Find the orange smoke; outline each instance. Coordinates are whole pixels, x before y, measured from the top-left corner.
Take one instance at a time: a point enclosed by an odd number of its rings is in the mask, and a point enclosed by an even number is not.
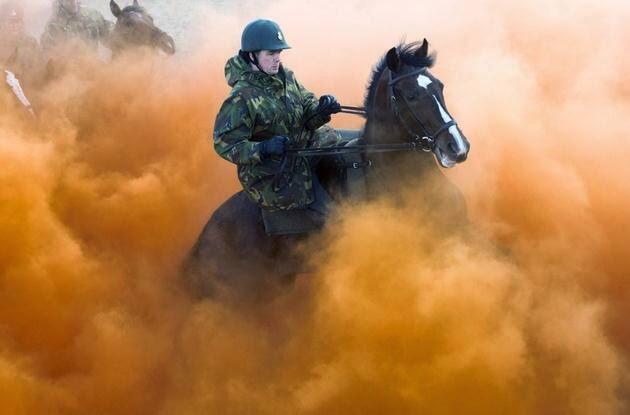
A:
[[[630,62],[625,55],[629,9],[625,2],[605,1],[594,12],[588,1],[506,3],[489,0],[474,6],[455,1],[442,4],[351,2],[333,5],[276,2],[263,11],[245,7],[236,18],[208,11],[208,26],[192,31],[205,41],[194,53],[167,60],[142,53],[104,65],[90,57],[81,58],[81,72],[64,75],[36,95],[41,108],[38,127],[27,124],[17,109],[2,111],[0,151],[0,410],[2,414],[415,413],[623,414],[628,394],[627,364],[630,348],[627,254],[630,200],[628,126]],[[195,303],[180,292],[178,268],[213,209],[238,188],[233,167],[214,156],[208,139],[215,113],[228,91],[222,76],[224,62],[237,47],[242,24],[261,15],[280,21],[293,48],[284,58],[304,84],[318,94],[334,92],[344,104],[360,104],[371,65],[406,33],[409,41],[425,36],[440,53],[433,72],[447,85],[446,102],[473,145],[469,161],[447,173],[466,195],[474,228],[474,238],[443,235],[422,216],[422,210],[380,200],[364,206],[345,206],[336,225],[314,240],[312,260],[318,270],[255,312],[231,309],[210,300]],[[356,120],[339,117],[338,126],[358,125]],[[409,201],[418,195],[410,188],[404,194]]]
[[[178,62],[141,54],[104,65],[93,56],[77,56],[81,71],[72,72],[46,86],[32,100],[38,104],[38,129],[23,122],[22,107],[5,107],[0,156],[3,164],[0,187],[2,243],[0,293],[0,390],[0,412],[10,414],[61,413],[141,413],[148,408],[157,409],[162,387],[155,377],[164,378],[172,358],[172,339],[183,312],[176,294],[176,270],[214,206],[237,186],[229,171],[218,164],[208,144],[208,134],[218,103],[217,85],[222,84],[222,70],[200,73],[201,67],[182,69]]]

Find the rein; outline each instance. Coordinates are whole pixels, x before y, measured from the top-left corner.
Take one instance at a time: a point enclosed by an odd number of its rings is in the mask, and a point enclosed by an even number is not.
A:
[[[367,112],[365,108],[363,107],[345,106],[341,106],[341,112],[344,113],[362,116],[366,116]]]
[[[347,146],[334,146],[315,148],[287,149],[287,152],[295,156],[306,157],[313,157],[346,154],[369,153],[380,153],[404,151],[413,151],[422,150],[426,152],[431,152],[435,147],[437,138],[451,127],[457,125],[457,122],[453,120],[445,123],[438,130],[431,134],[427,132],[427,129],[413,110],[407,99],[403,95],[402,100],[408,113],[410,113],[414,121],[420,128],[422,134],[418,134],[411,128],[403,115],[398,103],[400,99],[397,95],[394,86],[401,80],[423,73],[426,69],[422,68],[394,78],[391,71],[389,73],[389,79],[388,84],[390,95],[390,104],[394,113],[401,124],[411,137],[411,141],[406,143],[394,144],[371,144]],[[367,111],[365,107],[346,106],[341,106],[341,112],[366,117]]]
[[[349,154],[363,154],[384,153],[421,150],[429,153],[434,150],[437,138],[445,131],[457,124],[454,120],[444,123],[437,131],[432,134],[427,133],[427,129],[412,109],[403,94],[402,99],[407,109],[419,127],[422,134],[418,134],[413,131],[403,116],[399,107],[395,87],[396,83],[409,77],[423,73],[426,69],[422,68],[394,78],[390,69],[388,84],[392,111],[411,137],[411,141],[406,143],[384,144],[370,144],[346,146],[333,146],[314,148],[286,148],[286,154],[274,179],[274,189],[279,187],[278,181],[288,162],[288,158],[301,157],[316,157]],[[342,106],[340,112],[364,117],[368,116],[366,107]],[[357,169],[360,163],[354,162],[351,167]],[[366,165],[372,165],[369,160]]]
[[[410,143],[388,144],[372,144],[345,146],[333,146],[317,148],[299,149],[287,149],[286,152],[301,157],[312,157],[349,154],[366,153],[381,153],[402,151],[417,150],[421,148],[420,145],[415,142],[408,142]]]

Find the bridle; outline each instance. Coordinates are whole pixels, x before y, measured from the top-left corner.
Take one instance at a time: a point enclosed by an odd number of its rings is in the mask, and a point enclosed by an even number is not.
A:
[[[402,101],[407,112],[409,113],[421,132],[421,135],[416,133],[414,129],[410,127],[398,103],[401,99],[396,93],[395,85],[402,80],[410,77],[424,73],[425,69],[422,68],[394,78],[390,69],[389,74],[389,80],[388,84],[389,96],[389,103],[394,114],[398,119],[400,123],[411,137],[413,142],[418,143],[422,150],[429,152],[433,150],[436,144],[436,141],[440,135],[451,127],[457,125],[457,122],[453,120],[444,123],[438,130],[431,134],[413,110],[406,96],[402,93]]]

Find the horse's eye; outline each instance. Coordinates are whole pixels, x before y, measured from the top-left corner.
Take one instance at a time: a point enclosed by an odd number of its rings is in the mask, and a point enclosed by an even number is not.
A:
[[[406,96],[409,101],[412,101],[417,99],[419,95],[417,91],[416,92],[408,93],[407,96]]]

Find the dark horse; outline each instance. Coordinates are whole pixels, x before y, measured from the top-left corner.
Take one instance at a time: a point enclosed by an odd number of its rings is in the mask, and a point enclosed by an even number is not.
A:
[[[339,199],[350,196],[354,200],[364,200],[386,195],[403,203],[411,203],[427,212],[426,219],[447,232],[465,227],[467,220],[465,202],[459,190],[442,174],[438,165],[449,168],[466,160],[470,147],[469,143],[447,111],[443,94],[443,85],[429,70],[435,60],[428,52],[428,44],[426,40],[392,47],[374,69],[365,102],[366,123],[362,135],[365,149],[390,148],[398,146],[411,151],[372,153],[366,152],[359,156],[359,162],[348,163],[340,169],[337,157],[322,160],[315,171],[326,188]],[[269,236],[265,233],[259,208],[245,196],[243,192],[239,192],[222,205],[212,216],[200,236],[187,263],[187,276],[195,294],[200,296],[235,291],[237,296],[264,296],[267,288],[278,285],[279,280],[291,281],[294,276],[304,271],[303,259],[294,249],[305,236]],[[365,197],[361,198],[343,191],[343,174],[347,166],[352,166],[347,172],[356,176],[357,170],[364,183]],[[401,196],[403,190],[412,187],[421,195],[421,200],[410,202]]]
[[[160,50],[169,55],[175,54],[175,43],[172,37],[154,25],[153,19],[146,10],[145,8],[139,5],[138,0],[134,0],[132,5],[121,9],[119,5],[114,0],[110,0],[110,8],[112,13],[117,19],[115,26],[110,36],[109,43],[113,55],[117,55],[124,50],[133,47],[147,47]]]

